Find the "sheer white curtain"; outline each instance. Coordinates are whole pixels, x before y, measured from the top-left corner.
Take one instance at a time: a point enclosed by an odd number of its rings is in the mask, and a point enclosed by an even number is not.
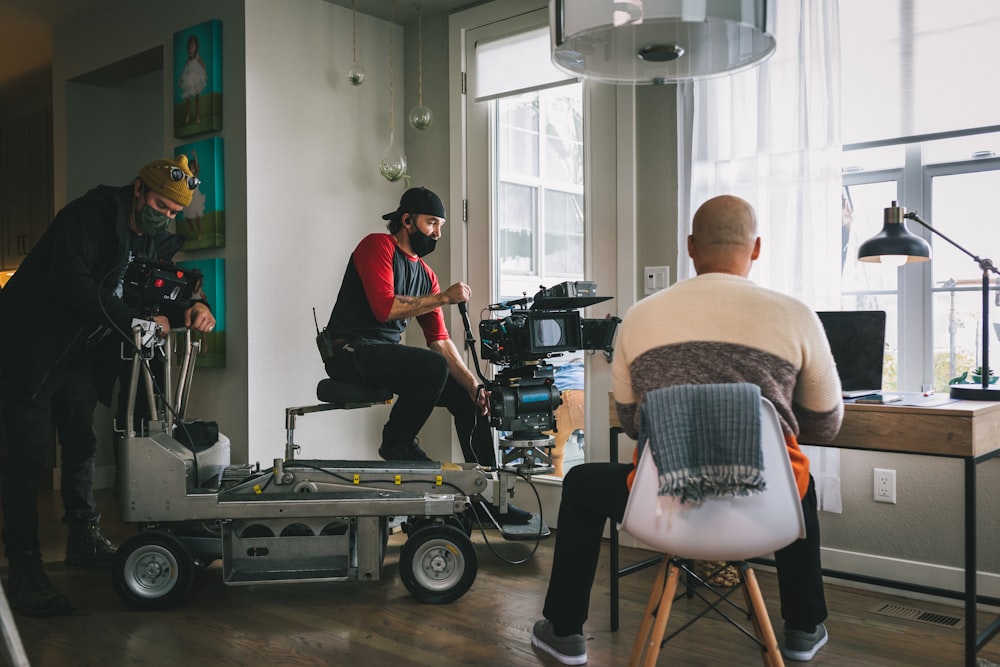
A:
[[[681,179],[679,186],[678,277],[682,280],[694,274],[685,250],[692,214],[703,201],[720,194],[734,194],[747,200],[757,209],[763,250],[751,277],[757,283],[802,299],[817,309],[839,309],[841,224],[840,47],[838,0],[811,0],[807,2],[777,2],[773,27],[778,49],[762,66],[736,75],[680,84],[678,90],[678,139]],[[839,450],[819,447],[807,449],[823,510],[840,511]]]

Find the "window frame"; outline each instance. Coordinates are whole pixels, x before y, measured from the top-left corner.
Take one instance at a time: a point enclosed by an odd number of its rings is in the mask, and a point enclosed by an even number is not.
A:
[[[966,174],[987,171],[1000,171],[1000,157],[968,159],[934,163],[924,162],[925,146],[928,142],[954,138],[961,138],[997,131],[996,125],[917,136],[866,142],[844,146],[845,156],[854,150],[899,145],[904,146],[904,164],[900,167],[844,173],[841,180],[845,187],[862,184],[895,181],[897,185],[897,204],[909,211],[915,211],[932,226],[936,226],[926,213],[933,209],[933,179],[938,176]],[[936,293],[947,292],[947,288],[936,288],[933,283],[932,262],[925,262],[898,267],[897,285],[898,369],[898,389],[905,391],[922,390],[935,385],[933,300]],[[908,222],[907,227],[910,232],[934,245],[948,242],[916,223]],[[862,291],[846,292],[842,290],[842,297],[866,293]],[[946,222],[939,229],[947,236]],[[975,254],[982,249],[966,248]],[[990,292],[1000,293],[994,284]],[[997,346],[991,344],[991,355],[996,358],[992,352]]]

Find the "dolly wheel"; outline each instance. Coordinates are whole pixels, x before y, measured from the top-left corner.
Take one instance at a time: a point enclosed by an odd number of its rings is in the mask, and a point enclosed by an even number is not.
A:
[[[408,590],[418,601],[431,604],[448,603],[458,599],[470,588],[477,574],[478,563],[475,549],[469,537],[461,530],[452,525],[442,524],[423,525],[412,533],[401,547],[399,566],[401,579]]]
[[[112,579],[115,590],[126,603],[135,609],[142,611],[167,609],[180,603],[193,583],[195,567],[194,559],[188,547],[173,534],[160,531],[150,531],[137,534],[119,547],[112,565]]]

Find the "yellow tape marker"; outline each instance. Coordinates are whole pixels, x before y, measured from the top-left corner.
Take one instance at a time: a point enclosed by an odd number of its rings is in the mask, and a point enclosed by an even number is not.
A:
[[[360,475],[358,474],[354,474],[353,478],[353,482],[356,486],[360,484]]]
[[[394,479],[394,483],[397,485],[401,485],[402,479],[401,480],[401,475],[397,474]]]
[[[435,483],[437,486],[441,486],[443,482],[442,476],[441,475],[437,475],[435,479]]]
[[[256,495],[257,493],[258,495],[263,493],[263,489],[262,488],[259,484],[255,484],[253,488]]]

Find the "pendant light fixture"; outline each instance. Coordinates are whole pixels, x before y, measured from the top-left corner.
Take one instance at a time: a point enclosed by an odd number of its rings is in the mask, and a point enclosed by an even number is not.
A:
[[[397,144],[394,122],[394,69],[393,65],[394,49],[394,19],[396,4],[396,0],[393,0],[391,4],[389,27],[389,143],[382,156],[379,166],[379,173],[390,182],[395,182],[407,176],[407,164],[401,140]]]
[[[356,18],[356,10],[357,0],[353,0],[352,5],[352,64],[348,74],[348,79],[352,85],[359,86],[363,83],[366,73],[364,68],[357,62],[357,57]]]
[[[421,8],[418,4],[417,10],[418,14],[418,105],[409,111],[409,123],[414,129],[421,130],[427,129],[433,121],[433,113],[430,108],[423,105],[422,90],[422,17]]]
[[[550,0],[550,28],[553,62],[557,67],[582,78],[614,83],[659,84],[731,74],[754,66],[771,56],[777,46],[768,28],[773,19],[774,0],[713,1],[709,0]]]

